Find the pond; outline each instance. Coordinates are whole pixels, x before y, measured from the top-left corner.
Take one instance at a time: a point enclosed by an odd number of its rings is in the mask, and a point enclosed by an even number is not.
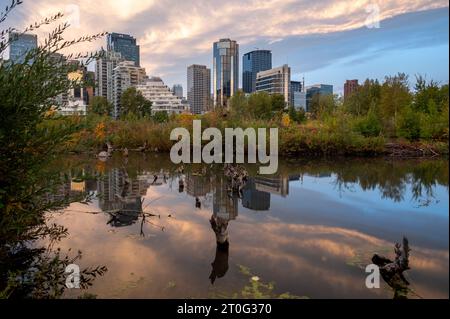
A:
[[[394,259],[394,244],[406,236],[411,247],[410,268],[406,273],[410,286],[409,298],[449,298],[449,191],[448,160],[338,159],[299,159],[281,161],[277,175],[257,175],[257,167],[247,166],[250,177],[240,194],[230,194],[227,178],[223,174],[223,166],[187,165],[182,168],[171,163],[168,154],[135,154],[126,159],[119,155],[105,162],[85,157],[68,157],[59,163],[61,172],[71,177],[54,196],[64,196],[75,193],[90,194],[92,198],[89,203],[73,203],[62,211],[51,215],[51,220],[68,228],[69,235],[57,244],[62,250],[79,249],[84,253],[79,266],[102,265],[108,266],[108,273],[96,280],[89,292],[101,298],[393,298],[393,290],[383,281],[379,289],[367,289],[365,268],[375,253]],[[84,291],[66,290],[65,297],[73,299]]]

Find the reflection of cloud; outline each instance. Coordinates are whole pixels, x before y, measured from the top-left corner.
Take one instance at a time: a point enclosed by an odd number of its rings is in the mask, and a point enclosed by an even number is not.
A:
[[[63,241],[63,246],[82,249],[84,253],[83,265],[106,264],[110,270],[106,277],[94,285],[93,293],[98,293],[100,297],[111,296],[113,290],[126,297],[168,297],[205,296],[204,285],[210,271],[210,260],[214,257],[215,237],[207,222],[212,212],[205,210],[195,210],[191,197],[179,197],[161,187],[150,188],[146,199],[164,196],[151,207],[161,212],[168,207],[175,212],[173,219],[162,217],[154,221],[167,227],[164,233],[145,225],[147,238],[139,237],[138,225],[123,228],[115,233],[108,233],[105,216],[70,213],[59,216],[61,221],[69,227],[70,239]],[[259,221],[241,216],[230,224],[230,257],[233,262],[250,266],[257,274],[298,290],[303,290],[312,296],[349,295],[365,297],[390,297],[386,290],[369,291],[364,287],[365,270],[346,265],[348,260],[355,257],[361,258],[361,264],[370,263],[371,254],[378,248],[393,249],[393,243],[354,230],[338,227],[286,223],[281,220],[270,218]],[[443,297],[444,292],[439,292],[429,278],[441,278],[448,266],[448,252],[421,248],[412,245],[411,272],[414,276],[414,289],[424,297]],[[133,290],[123,292],[120,287],[127,281],[140,276],[149,279]],[[181,291],[164,291],[168,281],[176,281]],[[233,280],[233,274],[227,273],[225,278],[228,283]],[[386,253],[388,257],[393,257],[393,253]],[[72,209],[80,208],[76,204]]]

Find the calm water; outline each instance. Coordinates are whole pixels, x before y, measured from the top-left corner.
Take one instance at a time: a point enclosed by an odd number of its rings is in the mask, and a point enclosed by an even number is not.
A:
[[[70,175],[72,182],[66,183],[56,196],[82,192],[91,193],[95,197],[89,205],[75,203],[52,219],[68,228],[69,236],[58,244],[63,249],[80,249],[84,254],[79,266],[106,265],[109,269],[106,275],[96,280],[90,292],[101,298],[190,298],[255,297],[361,298],[392,298],[394,292],[383,282],[381,288],[369,290],[365,286],[365,267],[375,252],[393,259],[393,245],[406,234],[411,244],[411,270],[406,272],[412,288],[410,298],[449,298],[449,217],[448,160],[409,160],[395,161],[383,159],[319,160],[282,162],[277,176],[256,176],[256,167],[247,167],[252,176],[240,197],[228,195],[226,178],[222,176],[220,167],[186,166],[183,173],[178,173],[166,155],[131,156],[126,162],[120,155],[104,163],[89,158],[69,158],[61,162],[61,171]],[[67,291],[66,297],[76,297],[80,291]]]

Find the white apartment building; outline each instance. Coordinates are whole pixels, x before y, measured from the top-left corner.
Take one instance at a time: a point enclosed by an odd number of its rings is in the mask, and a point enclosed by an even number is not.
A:
[[[170,114],[178,114],[186,112],[186,104],[182,103],[182,99],[175,95],[173,93],[167,85],[165,85],[162,79],[158,77],[152,77],[143,84],[136,85],[136,89],[141,92],[144,97],[152,102],[152,113],[160,111],[164,111]]]
[[[114,110],[113,115],[116,119],[120,116],[121,108],[121,101],[122,93],[132,86],[136,87],[141,84],[145,83],[148,79],[144,68],[135,66],[135,62],[131,61],[118,62],[117,67],[113,69],[113,95],[113,100]]]
[[[95,96],[101,96],[106,98],[109,102],[113,103],[113,70],[117,67],[118,63],[124,61],[124,60],[119,52],[109,51],[104,51],[102,57],[96,60],[95,80],[97,85],[95,89]]]
[[[285,64],[285,65],[265,71],[258,72],[256,78],[256,92],[266,92],[269,94],[282,94],[285,99],[286,105],[289,105],[291,103],[290,99],[291,83],[291,71],[289,66]]]

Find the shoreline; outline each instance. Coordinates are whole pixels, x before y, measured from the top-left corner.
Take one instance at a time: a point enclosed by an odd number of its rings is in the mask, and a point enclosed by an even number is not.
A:
[[[327,158],[331,156],[350,159],[355,158],[382,158],[405,159],[418,159],[449,158],[449,153],[448,144],[444,147],[438,148],[435,144],[446,144],[441,142],[436,143],[420,142],[413,143],[409,142],[398,142],[390,141],[384,144],[384,149],[380,151],[371,150],[351,153],[347,152],[311,152],[305,151],[293,152],[279,151],[279,156],[283,156],[285,159],[290,160],[296,159],[300,156],[307,159],[320,158]],[[169,154],[171,150],[161,150],[149,147],[145,149],[141,148],[123,148],[113,148],[113,155],[122,152],[126,149],[131,154]],[[99,151],[93,148],[89,149],[83,150],[70,150],[68,153],[72,155],[98,155]]]

